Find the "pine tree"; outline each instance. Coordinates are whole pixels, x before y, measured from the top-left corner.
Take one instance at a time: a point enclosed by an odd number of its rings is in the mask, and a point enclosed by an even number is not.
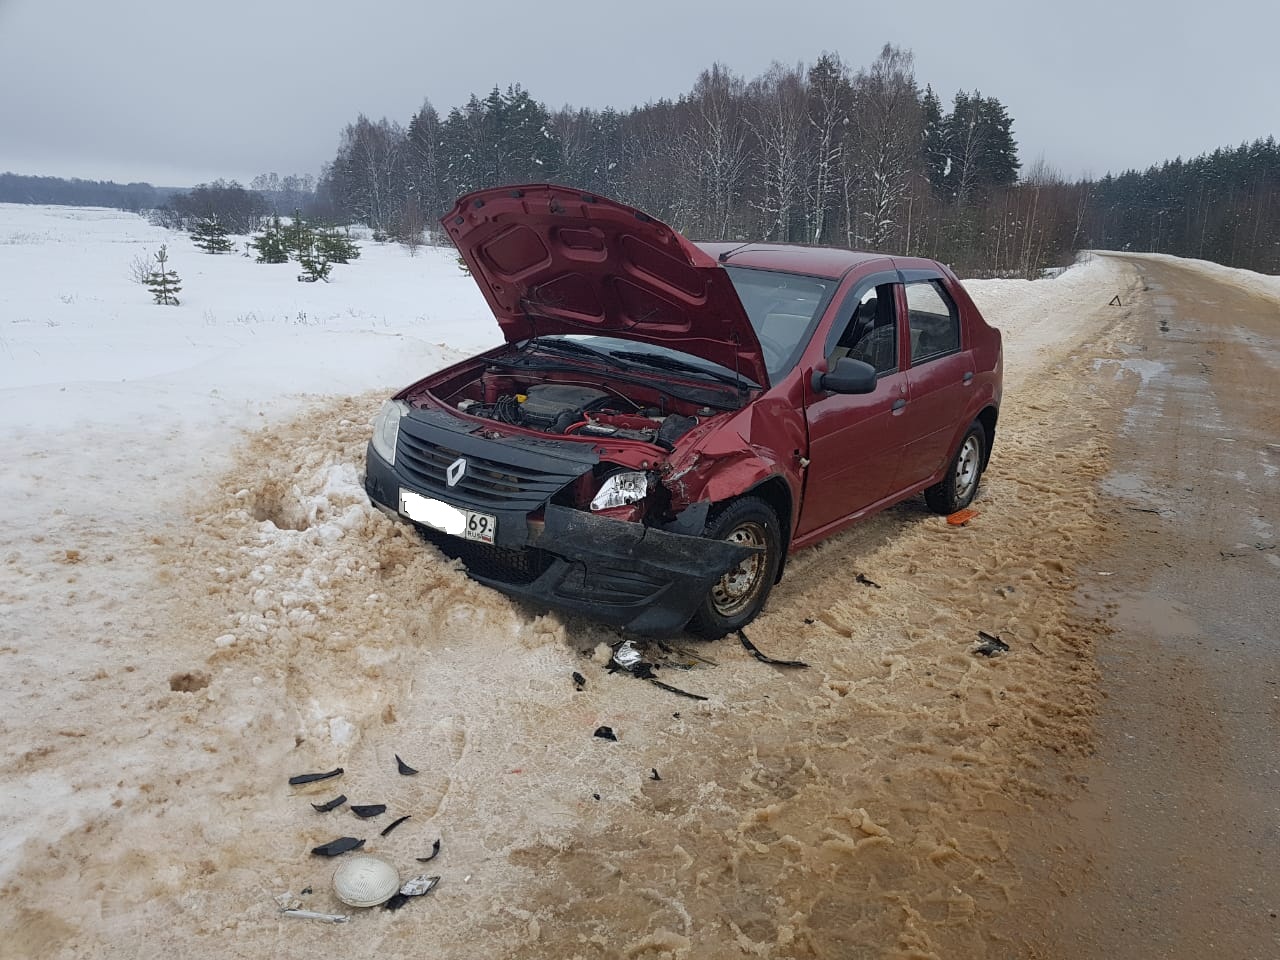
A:
[[[311,237],[303,250],[299,251],[299,262],[304,272],[298,275],[298,280],[302,282],[315,282],[322,279],[327,283],[331,268],[331,263],[326,253],[315,242],[310,230],[307,234]]]
[[[345,264],[360,257],[359,245],[350,237],[349,228],[340,233],[336,228],[329,227],[320,229],[316,233],[315,242],[317,249],[324,253],[330,262]]]
[[[282,237],[286,250],[295,254],[301,259],[303,254],[315,245],[315,234],[310,225],[306,223],[299,210],[295,210],[290,225],[282,229]]]
[[[257,252],[257,263],[286,263],[289,259],[283,236],[283,228],[278,215],[274,216],[262,234],[254,238],[250,243]]]
[[[213,254],[230,252],[232,248],[231,242],[227,237],[227,229],[220,224],[218,217],[214,216],[198,219],[192,231],[192,238],[195,244],[207,253]]]
[[[162,244],[155,256],[158,267],[149,274],[144,282],[153,295],[155,303],[169,305],[178,305],[179,301],[176,295],[181,290],[180,279],[176,272],[168,269],[168,262],[166,246]]]

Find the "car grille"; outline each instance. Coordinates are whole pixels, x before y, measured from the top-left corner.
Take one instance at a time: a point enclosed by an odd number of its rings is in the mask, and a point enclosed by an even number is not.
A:
[[[539,456],[539,464],[514,462],[522,459],[515,450],[510,458],[498,459],[506,450],[501,443],[485,443],[487,457],[461,451],[461,445],[442,444],[413,435],[402,428],[396,450],[396,466],[406,479],[428,492],[442,494],[454,503],[461,502],[473,507],[498,506],[503,509],[520,509],[525,512],[540,508],[554,494],[581,475],[584,469],[580,463]],[[450,487],[445,479],[449,466],[461,456],[467,459],[466,471],[456,485]]]

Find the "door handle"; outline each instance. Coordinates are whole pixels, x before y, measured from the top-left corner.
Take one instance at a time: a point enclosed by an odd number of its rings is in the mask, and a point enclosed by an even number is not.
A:
[[[891,411],[895,413],[901,411],[905,407],[907,403],[906,399],[902,399],[900,398],[893,403]]]
[[[963,377],[963,383],[967,385],[967,384],[971,383],[974,378],[974,373],[971,371],[965,373]]]

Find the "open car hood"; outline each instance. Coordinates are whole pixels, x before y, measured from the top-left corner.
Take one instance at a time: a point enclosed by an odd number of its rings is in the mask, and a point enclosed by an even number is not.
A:
[[[508,343],[551,334],[598,334],[656,344],[710,360],[768,387],[769,379],[760,344],[727,272],[709,255],[664,224],[631,207],[578,190],[541,184],[495,188],[464,195],[441,221],[491,307]]]

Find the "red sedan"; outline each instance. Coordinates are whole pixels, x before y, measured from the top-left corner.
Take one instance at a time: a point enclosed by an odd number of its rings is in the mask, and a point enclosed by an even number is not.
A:
[[[493,310],[506,344],[434,374],[400,392],[379,412],[367,456],[366,489],[376,506],[412,523],[450,555],[461,557],[473,577],[504,592],[650,635],[686,628],[713,637],[738,629],[759,614],[789,555],[905,498],[923,493],[931,509],[949,514],[971,503],[990,457],[1002,391],[1002,344],[951,271],[935,261],[835,249],[759,243],[692,243],[655,219],[623,204],[566,187],[527,184],[464,195],[442,222]]]

